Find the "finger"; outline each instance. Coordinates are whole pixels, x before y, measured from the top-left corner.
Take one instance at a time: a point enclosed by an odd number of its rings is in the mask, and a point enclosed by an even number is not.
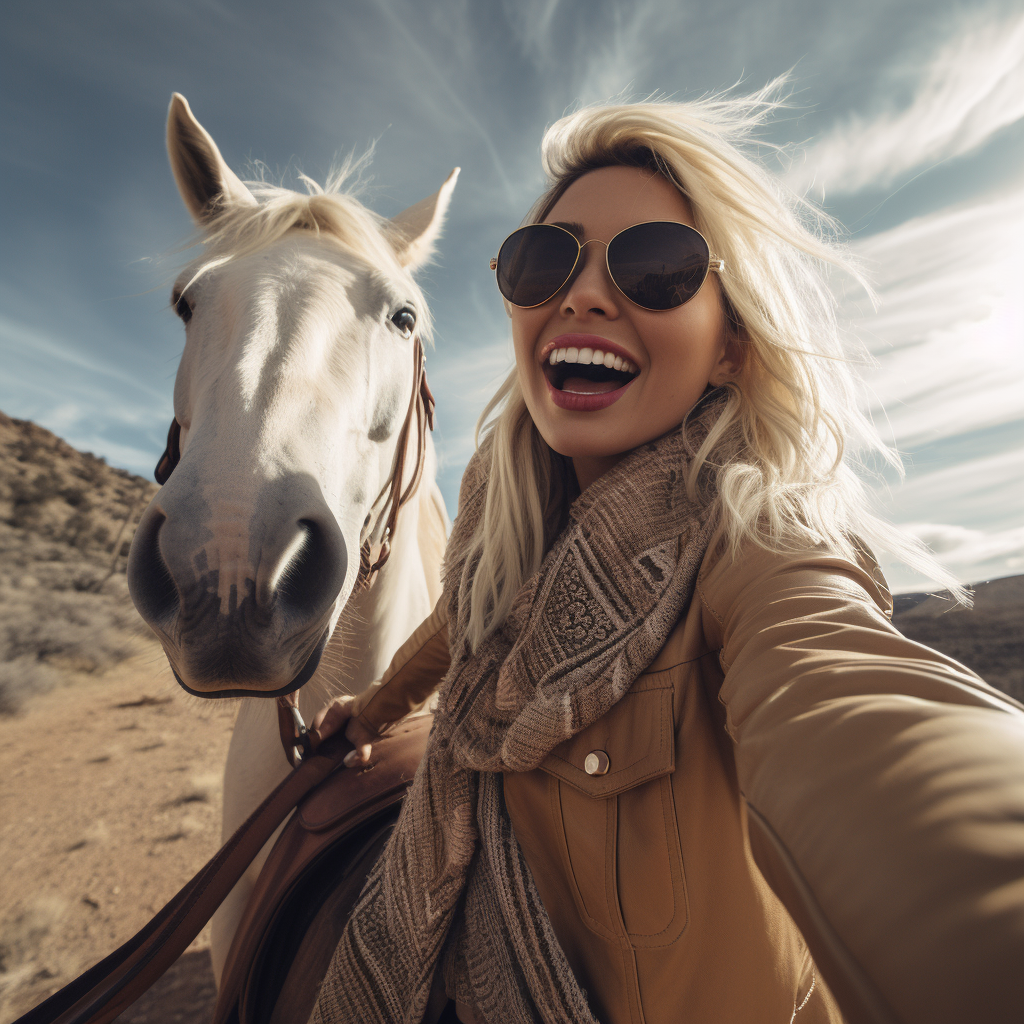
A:
[[[352,698],[348,697],[338,699],[320,710],[314,718],[311,730],[319,735],[321,741],[336,732],[351,718],[351,704]]]
[[[372,744],[379,738],[379,734],[372,729],[359,717],[352,717],[348,720],[345,732],[346,737],[351,744],[358,748],[364,745]]]
[[[347,767],[352,767],[368,763],[372,748],[370,744],[355,748],[347,754],[343,760],[343,764]]]
[[[324,706],[315,714],[310,727],[311,731],[318,730],[323,722],[326,716],[333,706],[333,702]]]
[[[349,742],[353,744],[354,749],[346,756],[344,763],[350,766],[354,764],[364,764],[368,763],[372,750],[372,741],[377,738],[366,726],[357,719],[351,719],[348,724],[345,735]]]

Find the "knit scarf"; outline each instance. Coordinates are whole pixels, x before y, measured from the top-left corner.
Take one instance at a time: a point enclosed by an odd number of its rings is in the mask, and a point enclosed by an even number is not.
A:
[[[472,457],[463,480],[459,513],[447,548],[443,584],[449,608],[450,669],[443,680],[427,749],[387,847],[373,869],[330,963],[310,1024],[421,1023],[438,967],[442,968],[449,996],[474,1008],[488,1024],[596,1024],[596,1020],[558,942],[504,805],[502,773],[535,770],[555,747],[606,714],[654,659],[688,606],[715,521],[712,501],[691,502],[683,482],[692,456],[722,409],[714,398],[692,413],[686,426],[634,450],[592,484],[570,506],[568,521],[535,574],[520,587],[507,620],[472,652],[467,641],[468,587],[476,558],[467,566],[467,551],[484,511],[490,455],[486,444]]]

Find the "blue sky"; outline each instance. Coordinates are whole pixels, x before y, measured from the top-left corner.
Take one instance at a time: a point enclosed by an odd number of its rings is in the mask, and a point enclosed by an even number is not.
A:
[[[479,411],[511,363],[508,327],[486,262],[540,189],[539,142],[544,127],[578,103],[659,93],[683,99],[742,83],[750,91],[792,68],[792,104],[764,131],[764,141],[788,147],[780,160],[767,145],[763,157],[797,189],[808,191],[844,222],[882,301],[876,312],[855,294],[840,296],[843,322],[877,362],[865,371],[865,405],[907,459],[907,482],[873,484],[887,514],[927,540],[961,580],[972,581],[1024,571],[1024,15],[1018,2],[792,0],[788,2],[641,0],[478,0],[249,3],[185,0],[5,4],[0,100],[3,245],[0,260],[0,410],[38,422],[116,464],[150,475],[172,413],[170,392],[184,337],[166,299],[179,256],[169,255],[192,231],[167,167],[163,127],[171,91],[183,92],[236,171],[262,160],[271,177],[293,182],[297,168],[322,181],[335,158],[377,140],[368,205],[389,216],[435,190],[454,165],[463,167],[438,261],[423,276],[437,323],[437,346],[427,365],[438,404],[440,479],[451,513]],[[886,567],[897,590],[920,583],[900,567]]]

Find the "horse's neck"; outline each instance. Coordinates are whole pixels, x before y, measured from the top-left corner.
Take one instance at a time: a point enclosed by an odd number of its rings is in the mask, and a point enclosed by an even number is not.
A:
[[[319,706],[328,694],[359,693],[383,674],[395,652],[421,622],[428,616],[440,594],[440,566],[446,539],[446,520],[440,495],[434,482],[424,479],[418,489],[418,497],[403,508],[398,519],[390,557],[371,588],[354,594],[344,610],[323,658],[322,668],[311,681],[320,685],[309,687],[308,698]]]

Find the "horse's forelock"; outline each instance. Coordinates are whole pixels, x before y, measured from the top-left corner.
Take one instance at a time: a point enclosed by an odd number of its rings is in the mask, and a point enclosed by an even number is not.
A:
[[[418,332],[424,342],[431,342],[431,323],[427,306],[418,288],[400,264],[389,238],[389,221],[366,207],[350,193],[324,190],[303,175],[310,193],[304,194],[262,182],[246,182],[258,205],[227,204],[206,223],[199,240],[206,246],[203,255],[197,262],[186,288],[206,273],[222,265],[263,250],[294,229],[309,231],[318,237],[330,239],[380,272],[412,283],[417,298]],[[340,184],[335,177],[330,184]]]

